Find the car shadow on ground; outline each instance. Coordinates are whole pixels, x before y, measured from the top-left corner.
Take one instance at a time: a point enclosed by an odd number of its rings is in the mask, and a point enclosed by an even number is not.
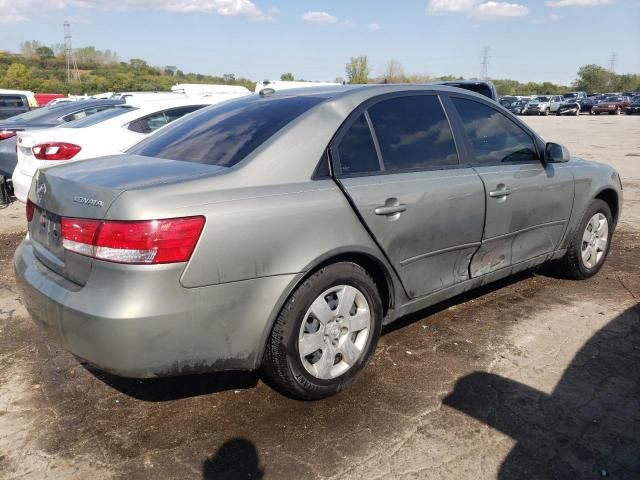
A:
[[[444,404],[460,411],[512,437],[517,443],[502,464],[498,478],[504,480],[531,478],[541,479],[609,477],[619,479],[640,478],[640,302],[615,318],[599,331],[582,347],[566,370],[551,395],[501,376],[483,372],[475,372],[458,380],[452,393],[443,400]]]
[[[82,362],[82,366],[100,381],[124,394],[139,400],[150,402],[164,402],[193,397],[231,390],[240,390],[254,388],[258,383],[260,376],[259,372],[229,371],[216,372],[208,374],[190,375],[175,377],[144,379],[135,379],[119,377],[100,370]]]
[[[261,381],[284,396],[291,398],[289,394],[272,381],[265,373],[260,370],[250,372],[242,371],[228,371],[173,377],[145,379],[135,379],[119,377],[100,370],[79,359],[81,365],[97,379],[122,393],[139,400],[151,402],[163,402],[204,395],[230,390],[240,390],[253,388]],[[400,318],[391,324],[384,327],[382,333],[384,335],[409,325],[450,307],[459,304],[475,299],[523,280],[534,276],[533,271],[525,271],[487,285],[480,287],[428,308]]]

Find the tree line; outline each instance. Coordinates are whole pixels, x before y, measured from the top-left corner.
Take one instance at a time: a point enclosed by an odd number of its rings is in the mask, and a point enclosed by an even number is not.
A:
[[[500,95],[562,94],[574,90],[595,93],[631,91],[640,91],[640,74],[617,74],[599,65],[592,64],[579,67],[574,83],[570,85],[560,85],[549,82],[520,82],[516,80],[504,79],[491,79]],[[453,75],[433,77],[428,74],[420,75],[407,75],[399,62],[392,60],[386,64],[381,75],[375,77],[371,77],[372,68],[366,55],[350,58],[345,67],[346,81],[350,83],[362,84],[367,83],[420,83],[449,80],[458,80],[463,78]]]
[[[79,79],[66,82],[66,60],[64,43],[48,46],[35,41],[21,43],[20,54],[0,51],[0,88],[28,90],[39,92],[73,94],[78,95],[112,91],[167,91],[175,83],[208,83],[246,86],[249,90],[254,90],[255,82],[247,78],[237,77],[232,73],[218,76],[184,72],[175,66],[152,66],[142,59],[134,58],[126,62],[120,60],[116,52],[109,50],[101,51],[92,46],[74,49],[74,53],[79,72]],[[573,85],[560,85],[549,82],[523,82],[507,79],[491,79],[500,95],[560,94],[573,90],[591,92],[640,91],[640,74],[616,74],[601,66],[593,64],[580,67]],[[437,81],[463,79],[459,76],[449,75],[435,77],[428,74],[407,74],[401,64],[395,60],[388,61],[380,75],[372,75],[371,63],[366,55],[350,57],[345,66],[345,77],[336,78],[335,82],[356,84],[371,83],[423,83]],[[281,75],[281,80],[294,80],[295,76],[290,71]]]
[[[47,46],[35,41],[21,43],[20,54],[0,51],[0,88],[27,90],[44,93],[58,93],[80,95],[114,91],[168,91],[175,83],[199,83],[241,85],[253,90],[256,84],[249,79],[237,77],[232,72],[218,76],[184,72],[175,66],[152,67],[144,59],[134,58],[126,62],[120,61],[117,53],[109,50],[101,51],[92,46],[74,49],[74,53],[79,73],[79,79],[66,82],[66,60],[64,44]]]

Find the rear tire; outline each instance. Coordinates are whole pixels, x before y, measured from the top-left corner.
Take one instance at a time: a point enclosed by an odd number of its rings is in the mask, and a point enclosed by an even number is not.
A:
[[[350,386],[365,367],[374,351],[381,332],[383,309],[379,290],[373,278],[359,265],[348,262],[340,262],[322,268],[305,280],[288,299],[275,322],[267,343],[263,365],[265,371],[278,387],[294,397],[306,400],[316,400],[330,396]]]
[[[557,262],[557,272],[566,278],[578,280],[586,279],[596,274],[602,267],[608,255],[613,231],[613,220],[610,208],[607,203],[600,199],[596,199],[590,204],[572,238],[565,256]]]

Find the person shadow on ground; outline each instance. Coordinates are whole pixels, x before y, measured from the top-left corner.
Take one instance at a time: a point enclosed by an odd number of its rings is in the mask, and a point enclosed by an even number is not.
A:
[[[258,480],[262,479],[264,475],[264,471],[260,465],[260,459],[256,448],[253,443],[248,440],[241,438],[235,438],[227,441],[217,450],[216,454],[204,461],[202,468],[202,476],[204,480],[234,480],[243,479]]]
[[[531,479],[589,479],[607,477],[619,479],[640,479],[640,302],[615,318],[593,336],[576,355],[551,395],[501,376],[483,372],[475,372],[458,380],[453,392],[444,399],[443,403],[483,422],[515,439],[517,443],[501,466],[498,478],[502,480]]]

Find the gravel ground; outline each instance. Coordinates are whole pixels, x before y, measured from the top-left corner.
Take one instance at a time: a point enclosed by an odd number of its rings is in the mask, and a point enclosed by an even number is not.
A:
[[[576,155],[609,163],[619,169],[625,186],[625,210],[606,266],[597,277],[581,282],[558,279],[542,270],[523,273],[401,320],[385,331],[372,362],[353,388],[327,400],[312,403],[290,400],[269,389],[255,373],[227,373],[145,381],[121,379],[88,368],[46,338],[31,322],[16,291],[11,257],[24,232],[21,205],[0,210],[0,479],[205,478],[338,478],[467,479],[590,478],[640,479],[640,117],[528,117],[529,123],[547,139],[564,143]]]

